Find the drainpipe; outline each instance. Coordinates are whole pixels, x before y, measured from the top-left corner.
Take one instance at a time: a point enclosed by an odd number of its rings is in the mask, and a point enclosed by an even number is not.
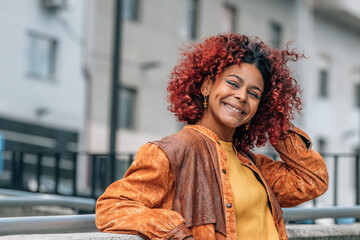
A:
[[[116,141],[118,126],[119,109],[120,89],[121,84],[120,81],[120,65],[121,47],[122,13],[122,0],[115,0],[115,13],[114,24],[113,53],[112,79],[111,92],[111,102],[110,123],[110,127],[109,152],[111,156],[110,171],[111,182],[115,181],[116,165]]]

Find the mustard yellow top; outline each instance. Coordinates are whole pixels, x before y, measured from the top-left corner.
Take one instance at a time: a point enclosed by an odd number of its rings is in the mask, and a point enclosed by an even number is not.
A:
[[[236,235],[238,240],[246,239],[247,240],[278,240],[279,238],[278,234],[273,221],[271,212],[268,203],[268,197],[265,189],[261,183],[256,178],[252,170],[246,166],[241,164],[233,148],[232,142],[219,141],[221,145],[226,152],[228,165],[229,179],[233,194],[234,200],[234,205],[236,221]]]

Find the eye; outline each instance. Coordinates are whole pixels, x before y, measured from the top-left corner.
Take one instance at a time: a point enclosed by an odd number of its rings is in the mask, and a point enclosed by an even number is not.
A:
[[[253,96],[257,99],[260,99],[260,97],[257,93],[253,92],[248,92],[249,94]]]
[[[239,85],[235,82],[231,81],[227,79],[224,79],[226,82],[236,88],[239,88]]]

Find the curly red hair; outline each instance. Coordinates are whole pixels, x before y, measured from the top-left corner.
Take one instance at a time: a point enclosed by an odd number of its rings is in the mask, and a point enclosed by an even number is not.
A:
[[[287,64],[288,61],[296,61],[304,56],[294,51],[272,49],[258,38],[232,33],[232,34],[213,36],[206,39],[201,43],[186,47],[182,50],[180,62],[175,66],[170,76],[170,80],[168,88],[168,100],[171,105],[167,108],[176,115],[179,120],[188,124],[195,124],[201,119],[204,109],[202,105],[203,101],[203,97],[201,93],[201,86],[205,78],[208,76],[212,79],[218,78],[225,68],[235,64],[240,64],[244,62],[254,64],[258,68],[262,75],[264,82],[264,92],[261,98],[258,109],[251,121],[251,127],[246,131],[244,126],[241,126],[236,129],[233,139],[233,143],[238,150],[248,151],[255,146],[261,147],[269,140],[271,144],[276,144],[283,133],[287,131],[289,127],[289,123],[293,118],[294,111],[301,112],[301,101],[299,95],[300,91],[297,82],[292,76]]]

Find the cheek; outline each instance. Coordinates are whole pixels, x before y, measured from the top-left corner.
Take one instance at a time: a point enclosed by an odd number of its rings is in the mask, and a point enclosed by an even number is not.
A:
[[[212,101],[212,103],[217,103],[221,101],[225,96],[227,96],[226,92],[222,90],[220,90],[212,92],[210,97],[209,98],[210,101]]]

